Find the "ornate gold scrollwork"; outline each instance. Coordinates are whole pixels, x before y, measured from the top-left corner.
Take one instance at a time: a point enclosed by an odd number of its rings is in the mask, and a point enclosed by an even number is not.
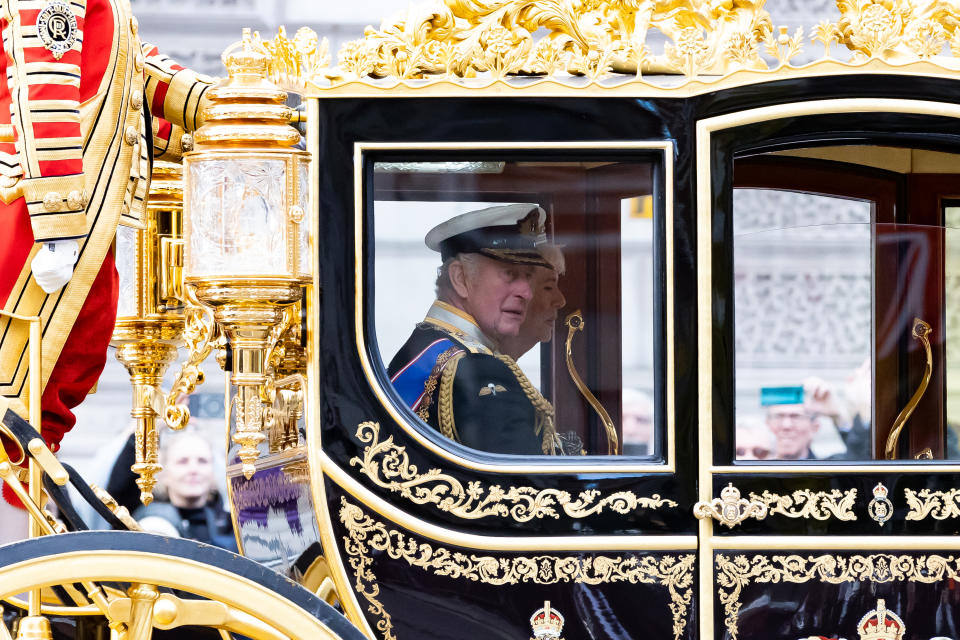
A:
[[[898,415],[888,436],[885,447],[885,458],[889,460],[896,460],[898,440],[907,421],[924,395],[931,378],[933,365],[931,348],[928,336],[932,331],[931,326],[920,318],[915,318],[912,331],[913,337],[919,340],[923,345],[925,350],[926,362],[924,373],[920,384],[904,408]]]
[[[356,577],[355,588],[369,603],[368,611],[379,618],[376,627],[385,640],[395,640],[391,617],[378,599],[379,591],[371,566],[373,561],[371,551],[379,551],[388,556],[437,575],[492,585],[580,583],[591,585],[624,582],[635,584],[657,584],[668,588],[675,640],[681,638],[687,622],[687,611],[692,599],[694,554],[602,556],[569,555],[505,556],[481,555],[458,551],[419,541],[364,514],[361,508],[341,497],[340,519],[347,531],[344,541],[344,548]]]
[[[905,488],[904,493],[909,509],[905,519],[917,521],[922,520],[929,516],[936,520],[943,520],[960,517],[960,489],[951,489],[944,491],[938,491],[927,489],[922,489],[918,492]]]
[[[338,65],[331,68],[327,47],[310,29],[300,29],[291,41],[282,28],[274,40],[261,43],[271,54],[271,71],[275,80],[290,86],[334,86],[357,80],[374,87],[376,79],[391,78],[400,81],[431,79],[462,81],[484,73],[495,83],[511,77],[543,76],[572,86],[585,87],[613,77],[640,82],[643,74],[683,73],[688,77],[783,69],[803,50],[804,30],[774,25],[762,1],[656,0],[642,3],[607,0],[574,0],[566,3],[549,0],[423,0],[377,29],[368,26],[363,38],[345,43],[338,52]],[[876,58],[893,64],[929,60],[948,68],[958,68],[955,60],[943,57],[944,48],[960,58],[960,9],[953,3],[912,0],[835,0],[841,14],[838,20],[823,20],[812,32],[810,41],[824,44],[822,62],[855,66]],[[652,51],[647,40],[651,29],[666,35],[662,55]],[[852,52],[850,61],[832,59],[829,47],[836,42]],[[578,77],[586,77],[590,83],[577,82]],[[761,53],[773,59],[769,65]]]
[[[751,517],[761,520],[767,516],[768,508],[766,503],[757,499],[750,499],[742,498],[739,490],[730,483],[721,492],[721,497],[708,502],[700,501],[694,505],[693,514],[699,519],[705,519],[712,518],[730,528]],[[750,498],[756,498],[752,493]]]
[[[178,402],[181,396],[191,394],[198,385],[203,383],[204,375],[201,365],[213,348],[216,329],[212,314],[198,303],[185,287],[186,304],[184,310],[185,321],[183,335],[187,350],[187,356],[175,378],[169,392],[164,394],[157,388],[152,405],[157,414],[162,416],[168,427],[175,430],[183,429],[188,423],[190,418],[189,409]]]
[[[356,435],[360,441],[367,444],[363,452],[363,458],[355,457],[350,460],[351,466],[358,466],[361,472],[382,488],[388,489],[417,504],[433,504],[440,510],[465,519],[476,519],[489,516],[509,518],[521,522],[547,517],[560,518],[559,509],[570,518],[583,518],[600,512],[606,508],[624,515],[637,508],[656,509],[663,507],[676,508],[678,503],[655,494],[650,497],[639,497],[629,491],[620,491],[602,497],[598,490],[583,490],[575,500],[568,492],[556,489],[537,489],[530,487],[511,487],[505,490],[498,485],[484,487],[477,480],[464,487],[460,481],[438,469],[431,469],[422,474],[410,461],[405,448],[394,444],[392,436],[383,441],[379,440],[379,423],[367,421],[360,424]]]
[[[585,322],[579,309],[566,316],[565,323],[568,329],[568,333],[565,345],[565,356],[567,368],[570,376],[581,394],[588,402],[598,415],[605,429],[608,442],[608,455],[616,455],[619,451],[619,445],[617,433],[612,418],[603,406],[582,380],[573,362],[572,347],[572,339],[577,332],[583,330]]]
[[[842,521],[854,521],[858,518],[852,509],[857,497],[857,488],[844,491],[834,489],[828,492],[821,491],[817,492],[804,489],[797,490],[789,495],[783,495],[775,494],[765,491],[760,495],[749,493],[749,500],[755,503],[759,502],[766,505],[769,515],[780,515],[791,518],[799,518],[821,520],[827,520],[832,517]]]
[[[743,589],[752,582],[768,584],[786,582],[801,584],[813,580],[833,584],[868,581],[876,583],[913,582],[929,584],[960,577],[960,562],[952,556],[929,554],[915,556],[880,553],[868,555],[851,555],[847,556],[827,554],[817,556],[779,555],[730,556],[722,554],[716,556],[718,599],[724,607],[725,625],[730,638],[734,640],[738,637],[738,614],[741,606],[740,597]]]

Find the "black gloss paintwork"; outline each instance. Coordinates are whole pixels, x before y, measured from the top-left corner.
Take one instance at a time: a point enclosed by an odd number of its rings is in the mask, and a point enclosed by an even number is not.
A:
[[[912,640],[938,637],[955,638],[960,634],[960,588],[954,580],[948,579],[926,583],[920,580],[902,580],[903,572],[896,569],[877,576],[875,580],[854,579],[834,584],[815,575],[804,581],[749,581],[739,595],[740,608],[737,622],[738,640],[794,639],[815,637],[858,639],[857,626],[861,618],[877,608],[878,599],[884,599],[886,609],[900,616],[906,628],[905,638]],[[950,558],[954,553],[930,551],[921,553],[879,552],[822,552],[785,549],[776,553],[743,551],[735,552],[752,560],[758,555],[767,557],[773,567],[782,567],[777,558],[794,555],[805,559],[828,555],[838,558],[836,574],[843,574],[845,566],[857,566],[853,556],[878,555],[883,559],[874,558],[873,564],[880,567],[879,572],[897,563],[897,559],[906,556],[911,560],[907,564],[925,564],[923,557],[935,554]],[[714,626],[717,638],[730,639],[730,635],[725,626],[724,603],[714,601]]]
[[[320,99],[319,255],[323,293],[319,315],[323,446],[327,454],[376,495],[418,519],[465,532],[490,535],[695,534],[697,524],[690,511],[697,498],[697,367],[695,122],[700,119],[779,103],[832,98],[892,98],[960,102],[960,84],[942,79],[870,75],[813,78],[765,83],[684,99],[574,98],[462,98]],[[354,331],[354,143],[367,141],[405,143],[414,151],[421,142],[634,141],[671,140],[674,144],[674,319],[675,375],[676,474],[495,473],[465,469],[427,450],[409,437],[381,406],[360,367]],[[956,120],[906,115],[853,115],[807,117],[746,127],[719,136],[713,154],[713,254],[714,452],[715,464],[731,463],[733,411],[732,245],[729,237],[730,185],[733,154],[842,141],[951,148],[960,133]],[[378,420],[382,439],[391,435],[420,470],[438,467],[464,483],[563,489],[574,495],[591,488],[607,493],[626,489],[644,497],[656,493],[679,502],[678,509],[640,510],[624,515],[607,512],[583,519],[545,518],[522,523],[493,516],[468,521],[377,487],[349,464],[364,448],[354,435],[359,422]],[[471,626],[503,633],[503,637],[528,637],[528,616],[548,598],[571,620],[587,614],[570,585],[494,587],[426,575],[423,570],[376,554],[374,568],[386,607],[402,637],[427,637],[423,621],[442,620],[428,637],[459,638]],[[857,488],[856,522],[770,517],[765,522],[747,522],[729,534],[953,534],[960,531],[954,521],[904,522],[903,487],[960,487],[957,476],[885,474],[880,466],[872,474],[738,474],[716,481],[714,496],[730,480],[743,491],[789,493],[798,487],[820,490]],[[754,627],[749,637],[801,637],[806,633],[857,635],[849,629],[829,628],[873,609],[874,584],[830,588],[830,598],[850,598],[851,605],[836,616],[786,627]],[[635,604],[653,596],[635,586],[615,585],[601,589],[615,618],[632,630],[642,620],[667,633],[642,633],[640,637],[670,637],[667,617]],[[772,612],[756,613],[757,603],[744,609],[743,615],[774,616],[827,593],[802,585],[778,585],[765,603]],[[894,520],[881,528],[865,514],[876,481],[884,481],[897,510]],[[338,516],[342,491],[328,482],[327,499],[338,539],[344,535]],[[628,637],[602,631],[601,626],[570,629],[566,638]],[[373,313],[369,306],[363,322],[371,362],[380,361],[373,338]],[[366,242],[366,300],[372,301],[372,245]],[[457,448],[458,453],[478,461],[493,462],[503,459]],[[715,605],[718,638],[723,631],[722,606]],[[378,383],[391,393],[383,371],[377,371]],[[456,448],[432,432],[424,433],[436,442]],[[695,614],[684,633],[695,635]],[[662,277],[655,295],[664,296]]]
[[[612,581],[594,585],[579,583],[540,569],[541,565],[553,566],[553,557],[574,558],[586,564],[585,574],[593,576],[603,572],[608,557],[628,564],[663,561],[666,555],[676,558],[693,552],[536,551],[505,552],[459,547],[422,538],[362,507],[363,518],[358,518],[365,530],[363,540],[372,561],[364,568],[370,572],[361,581],[366,594],[375,586],[380,590],[373,595],[390,618],[396,638],[427,639],[488,638],[492,640],[513,640],[531,637],[530,616],[547,601],[566,618],[563,633],[568,640],[598,638],[614,640],[634,640],[638,638],[673,638],[672,592],[688,600],[680,640],[696,638],[696,580],[692,572],[686,574],[683,583],[674,584],[672,591],[663,580],[650,576],[631,583],[614,570]],[[393,550],[412,550],[412,554],[396,561],[382,551],[371,549],[387,538]],[[475,569],[479,558],[496,560],[497,566],[485,565],[482,573],[490,578],[477,580],[479,571],[466,571],[461,576],[449,566]],[[359,503],[328,482],[327,493],[339,506],[343,497],[351,507]],[[520,567],[538,567],[528,575],[502,569],[520,557]],[[340,539],[349,534],[339,519],[334,518],[334,531]],[[469,559],[431,563],[448,557],[445,552],[464,555]],[[367,619],[374,628],[385,616],[374,614]],[[370,603],[362,596],[358,596],[363,609]],[[424,566],[410,566],[412,559],[422,561]],[[596,570],[589,569],[589,563],[596,563]]]

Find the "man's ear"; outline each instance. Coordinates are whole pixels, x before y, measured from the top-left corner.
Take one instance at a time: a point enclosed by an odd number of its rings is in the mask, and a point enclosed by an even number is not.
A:
[[[449,264],[448,272],[451,285],[456,293],[461,298],[468,298],[468,292],[467,279],[463,263],[459,260],[454,260]]]

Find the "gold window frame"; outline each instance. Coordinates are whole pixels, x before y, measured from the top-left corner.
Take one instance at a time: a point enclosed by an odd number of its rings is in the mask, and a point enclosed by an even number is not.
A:
[[[360,142],[354,144],[355,307],[354,312],[356,346],[364,374],[381,405],[409,436],[421,446],[462,468],[502,473],[565,474],[590,473],[644,473],[673,474],[676,469],[674,350],[674,246],[673,196],[675,143],[671,140],[648,141],[580,142],[490,142],[412,143]],[[364,154],[379,151],[415,151],[516,151],[520,150],[553,151],[660,151],[663,155],[666,284],[665,316],[666,338],[666,443],[663,462],[600,464],[593,461],[605,459],[602,455],[586,456],[591,461],[580,464],[558,464],[547,461],[487,463],[470,459],[436,443],[403,416],[377,381],[368,355],[363,329],[366,311],[363,296],[364,269],[365,255],[363,251],[364,223],[363,168]]]

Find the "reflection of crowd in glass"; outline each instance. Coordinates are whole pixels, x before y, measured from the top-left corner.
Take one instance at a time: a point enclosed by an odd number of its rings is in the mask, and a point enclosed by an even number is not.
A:
[[[765,409],[764,424],[743,420],[738,421],[736,437],[736,460],[811,460],[820,458],[814,450],[814,442],[822,428],[834,428],[842,441],[845,451],[825,458],[836,460],[858,460],[871,458],[870,418],[871,414],[870,363],[868,359],[848,376],[842,395],[820,378],[807,378],[802,386],[765,388],[760,390],[760,403]]]

